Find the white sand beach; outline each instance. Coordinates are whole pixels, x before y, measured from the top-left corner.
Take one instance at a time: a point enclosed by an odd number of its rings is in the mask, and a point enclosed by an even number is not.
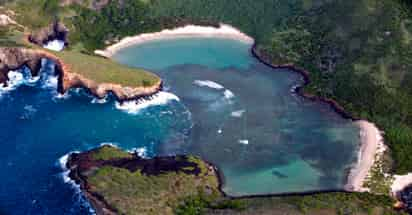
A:
[[[369,190],[362,186],[369,172],[374,164],[376,158],[382,155],[386,149],[386,147],[383,142],[383,138],[379,129],[374,124],[364,120],[361,120],[356,122],[360,128],[360,137],[361,145],[358,158],[358,161],[351,170],[348,178],[348,182],[345,187],[346,190],[350,191],[361,192],[365,192]]]
[[[141,34],[136,36],[127,37],[112,45],[108,47],[104,50],[96,50],[95,54],[103,56],[109,58],[113,56],[116,52],[123,48],[133,45],[141,44],[142,43],[155,40],[168,39],[180,38],[195,37],[204,37],[225,38],[237,40],[246,43],[253,45],[254,39],[235,28],[229,25],[224,24],[220,24],[219,28],[207,26],[203,26],[189,25],[173,29],[166,29],[159,32]]]

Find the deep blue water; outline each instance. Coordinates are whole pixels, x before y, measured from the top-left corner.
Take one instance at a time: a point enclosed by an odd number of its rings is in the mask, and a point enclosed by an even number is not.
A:
[[[42,78],[33,84],[23,83],[15,90],[0,90],[0,148],[0,214],[91,214],[90,209],[74,187],[63,180],[62,170],[58,161],[62,156],[72,151],[83,151],[109,142],[129,150],[137,149],[145,151],[144,156],[183,153],[197,154],[219,166],[225,177],[224,191],[232,195],[278,193],[342,188],[345,182],[346,170],[356,158],[359,129],[350,121],[343,119],[326,105],[306,100],[292,93],[290,88],[301,83],[301,76],[289,71],[276,71],[261,64],[250,56],[247,45],[235,41],[219,39],[183,39],[154,42],[125,49],[115,56],[115,60],[128,65],[152,69],[164,79],[167,90],[178,96],[180,101],[171,93],[163,93],[151,101],[152,105],[145,103],[139,105],[129,104],[119,106],[110,98],[103,104],[93,102],[93,98],[80,90],[73,90],[64,98],[58,98],[53,80],[50,76],[53,71],[45,65]]]

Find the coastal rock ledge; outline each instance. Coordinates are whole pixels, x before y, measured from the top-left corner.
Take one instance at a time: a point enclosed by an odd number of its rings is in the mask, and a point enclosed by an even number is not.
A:
[[[47,59],[53,61],[55,64],[56,75],[58,75],[58,92],[62,94],[66,93],[70,88],[84,88],[96,97],[101,98],[106,97],[109,93],[113,93],[117,100],[121,101],[130,100],[142,97],[150,96],[158,92],[162,89],[162,81],[159,79],[155,84],[148,86],[132,87],[124,86],[114,83],[99,83],[93,80],[86,78],[82,75],[71,71],[70,65],[64,63],[59,57],[52,53],[41,49],[13,48],[0,48],[0,84],[7,85],[8,79],[8,74],[10,71],[17,70],[25,66],[29,68],[33,77],[38,76],[41,68],[41,63],[42,59]]]

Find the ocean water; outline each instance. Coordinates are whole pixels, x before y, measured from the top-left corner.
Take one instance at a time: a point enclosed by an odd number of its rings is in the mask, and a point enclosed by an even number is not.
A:
[[[39,80],[20,77],[20,73],[11,73],[13,87],[4,88],[0,89],[0,170],[0,214],[91,214],[90,208],[74,186],[65,179],[59,159],[66,154],[73,151],[81,151],[93,148],[103,144],[110,143],[129,150],[137,150],[146,156],[161,154],[165,143],[169,141],[174,141],[177,135],[186,136],[191,126],[190,114],[183,105],[175,99],[167,99],[168,105],[151,105],[131,113],[119,109],[118,105],[109,97],[106,102],[96,100],[80,90],[75,90],[64,96],[59,96],[56,92],[56,79],[50,76],[41,78]],[[47,67],[43,74],[52,73],[51,69]],[[165,93],[160,96],[168,98],[169,94]],[[158,101],[162,99],[153,99]]]
[[[113,144],[128,150],[137,150],[145,156],[188,153],[197,155],[217,165],[224,177],[224,192],[233,196],[275,193],[297,192],[343,188],[347,169],[355,160],[359,141],[359,130],[351,121],[343,119],[326,105],[307,100],[292,93],[291,89],[302,81],[299,75],[286,70],[274,70],[261,64],[249,54],[249,46],[234,40],[194,38],[151,42],[146,44],[123,49],[114,59],[128,65],[147,68],[156,72],[164,79],[166,91],[153,96],[151,100],[119,104],[110,96],[103,100],[96,100],[81,90],[72,90],[66,95],[57,95],[56,90],[56,79],[50,62],[44,62],[41,77],[31,78],[26,69],[8,74],[11,79],[9,87],[0,87],[0,170],[0,214],[92,214],[93,212],[76,187],[66,179],[58,159],[70,152],[87,150],[103,144]]]
[[[224,182],[223,190],[228,194],[234,196],[276,193],[307,192],[312,191],[342,189],[346,181],[348,168],[355,162],[359,143],[359,129],[352,121],[342,118],[324,103],[314,102],[294,94],[292,89],[303,82],[300,75],[284,69],[272,69],[255,60],[249,52],[250,45],[229,39],[192,38],[188,39],[171,39],[154,41],[126,48],[117,53],[113,58],[119,62],[133,67],[141,67],[154,71],[163,78],[167,90],[177,95],[192,115],[193,126],[180,151],[197,155],[217,165],[223,174]]]

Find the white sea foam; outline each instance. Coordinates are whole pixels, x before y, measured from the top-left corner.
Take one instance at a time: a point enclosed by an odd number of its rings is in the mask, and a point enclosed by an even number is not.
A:
[[[231,99],[235,97],[235,96],[232,91],[228,90],[227,88],[224,92],[224,97],[227,99]]]
[[[117,148],[119,148],[117,144],[118,143],[110,142],[102,142],[101,144],[100,142],[100,147],[105,146],[109,146]],[[94,146],[93,148],[95,148]]]
[[[243,110],[236,110],[238,111],[233,111],[231,114],[232,117],[237,117],[238,118],[243,116],[243,114],[247,111]]]
[[[64,155],[60,158],[59,158],[58,162],[60,167],[63,171],[61,175],[64,182],[71,185],[74,188],[80,192],[80,186],[77,184],[76,184],[74,180],[73,180],[69,177],[70,171],[67,167],[67,163],[69,158],[71,154],[76,153],[80,153],[78,152],[71,152]]]
[[[54,101],[58,100],[62,100],[70,98],[70,94],[68,93],[60,94],[62,93],[57,93],[54,97],[53,95],[53,99]]]
[[[108,102],[108,101],[107,97],[105,97],[101,99],[95,98],[93,98],[91,102],[93,104],[104,104]]]
[[[14,90],[19,86],[23,84],[24,84],[24,78],[23,74],[17,71],[9,71],[8,76],[8,80],[6,86],[3,85],[5,84],[0,84],[0,97],[4,94],[6,93]]]
[[[51,76],[47,76],[46,80],[45,78],[42,86],[42,88],[47,89],[57,89],[58,85],[58,78],[57,76],[53,76],[49,75]]]
[[[148,149],[145,147],[140,147],[138,148],[134,148],[130,150],[127,151],[130,153],[135,153],[140,157],[144,158],[148,158]]]
[[[220,84],[213,81],[207,80],[196,80],[193,82],[196,86],[197,85],[201,87],[207,87],[215,89],[224,89],[224,87]]]
[[[130,114],[137,114],[142,110],[151,106],[164,105],[170,102],[171,101],[180,101],[180,99],[175,95],[171,93],[161,91],[147,99],[142,99],[124,102],[122,103],[116,102],[116,104],[115,105],[117,109],[124,111]]]
[[[53,41],[49,41],[47,44],[46,43],[43,47],[50,50],[57,51],[61,51],[63,50],[65,45],[64,41],[60,40],[51,40]]]
[[[74,151],[64,155],[58,160],[58,164],[63,171],[61,174],[61,178],[62,178],[64,183],[69,184],[75,192],[76,197],[78,198],[77,201],[84,206],[90,210],[88,211],[92,214],[96,214],[95,210],[94,210],[90,204],[86,199],[82,193],[81,190],[80,185],[76,184],[76,182],[69,177],[70,171],[67,167],[67,163],[69,158],[71,154],[75,153],[79,153],[78,151]]]
[[[241,144],[248,145],[249,144],[249,140],[245,139],[237,141]]]

